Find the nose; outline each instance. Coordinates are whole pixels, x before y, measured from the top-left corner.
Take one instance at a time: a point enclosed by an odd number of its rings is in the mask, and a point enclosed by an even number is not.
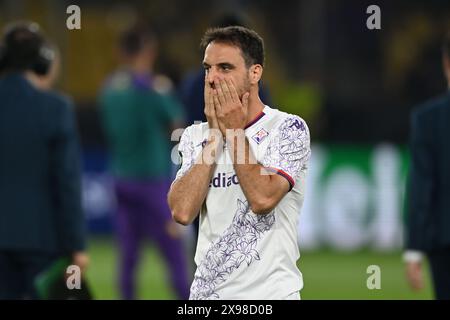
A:
[[[207,72],[207,80],[211,86],[214,82],[214,80],[216,76],[217,75],[215,70],[214,67],[210,67]]]

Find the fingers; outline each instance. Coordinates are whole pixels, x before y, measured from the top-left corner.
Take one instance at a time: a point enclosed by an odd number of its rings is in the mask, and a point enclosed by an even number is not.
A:
[[[209,82],[208,81],[206,75],[205,77],[204,98],[205,99],[204,104],[205,102],[204,112],[210,128],[218,128],[218,124],[217,120],[216,113],[214,106],[213,91]]]
[[[217,79],[214,80],[215,90],[215,94],[217,91],[217,96],[219,101],[221,105],[225,106],[228,100],[227,100],[223,90],[222,89],[222,84],[223,80],[215,78]]]
[[[226,111],[230,107],[232,108],[238,106],[238,105],[246,109],[248,108],[249,100],[249,92],[245,93],[242,97],[242,102],[239,96],[233,81],[231,78],[221,79],[217,77],[214,81],[214,89],[210,89],[210,94],[215,97],[214,102],[214,107],[218,115]]]
[[[213,91],[213,90],[205,75],[204,99],[205,105],[205,113],[208,113],[207,116],[211,116],[214,110]]]
[[[423,284],[422,279],[420,275],[412,275],[409,279],[410,285],[413,290],[418,291],[422,289],[423,288]]]
[[[225,127],[221,120],[221,119],[223,116],[223,110],[219,100],[219,96],[217,90],[214,90],[212,97],[213,97],[214,110],[217,121],[217,123],[218,127],[222,134],[223,135],[225,136]]]
[[[214,103],[213,94],[211,91],[208,97],[207,110],[207,111],[211,117],[215,117]]]
[[[212,90],[211,86],[208,81],[205,75],[205,81],[204,92],[205,104],[209,103],[211,95],[212,95]]]
[[[231,97],[235,102],[239,101],[239,96],[237,92],[236,88],[232,79],[230,78],[231,79],[227,79],[226,82],[228,86]]]
[[[219,95],[217,90],[214,90],[213,97],[213,103],[216,114],[216,115],[220,117],[222,114],[222,107],[220,101]]]
[[[231,91],[232,89],[229,85],[230,82],[232,84],[229,79],[221,79],[220,82],[220,87],[226,100],[229,101],[237,102],[238,100],[238,99],[236,100],[233,96]]]
[[[406,272],[408,281],[412,289],[417,291],[423,288],[423,279],[421,265],[417,263],[407,263],[406,268]]]

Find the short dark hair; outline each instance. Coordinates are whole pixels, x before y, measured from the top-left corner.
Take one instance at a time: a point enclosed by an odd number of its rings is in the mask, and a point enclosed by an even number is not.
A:
[[[450,59],[450,31],[448,31],[444,39],[443,44],[443,55],[448,59]]]
[[[223,28],[211,28],[206,31],[201,41],[201,47],[204,51],[211,42],[228,43],[234,45],[240,49],[247,67],[249,67],[254,64],[264,65],[264,43],[262,38],[253,30],[240,26],[231,26]]]
[[[135,55],[141,51],[145,44],[149,44],[156,47],[157,41],[154,31],[148,26],[142,24],[138,24],[133,26],[124,32],[120,37],[119,42],[119,46],[123,53],[127,55]]]
[[[55,55],[53,46],[45,37],[41,31],[39,25],[33,22],[20,21],[9,24],[5,29],[0,46],[0,72],[13,72],[31,70],[42,76],[47,73],[53,60]]]

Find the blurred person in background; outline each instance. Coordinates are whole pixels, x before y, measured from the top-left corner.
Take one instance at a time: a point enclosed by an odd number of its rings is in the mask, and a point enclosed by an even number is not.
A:
[[[84,271],[88,263],[88,256],[84,253],[85,245],[85,228],[81,205],[80,174],[80,157],[78,139],[72,102],[57,93],[50,91],[58,74],[59,62],[55,49],[45,38],[36,23],[21,22],[9,25],[4,32],[0,46],[0,247],[0,299],[38,298],[34,283],[36,277],[60,257],[67,256]]]
[[[445,39],[443,47],[443,66],[449,90],[444,94],[416,108],[412,113],[410,150],[411,154],[411,165],[409,177],[407,211],[406,250],[404,254],[404,258],[406,265],[406,276],[412,288],[419,291],[423,286],[423,276],[422,272],[423,260],[423,255],[427,256],[431,270],[436,299],[450,299],[450,32]]]
[[[159,93],[155,88],[153,68],[157,53],[157,41],[153,32],[145,25],[136,25],[128,30],[121,36],[119,45],[124,65],[109,78],[100,95],[101,115],[104,128],[110,149],[117,202],[117,229],[120,248],[120,288],[123,299],[135,299],[136,295],[135,277],[142,241],[146,238],[153,239],[168,265],[173,286],[178,298],[186,299],[188,295],[187,263],[181,238],[180,229],[171,218],[170,211],[167,205],[166,196],[170,184],[171,166],[171,153],[170,134],[175,128],[182,127],[184,120],[183,109],[171,95]]]

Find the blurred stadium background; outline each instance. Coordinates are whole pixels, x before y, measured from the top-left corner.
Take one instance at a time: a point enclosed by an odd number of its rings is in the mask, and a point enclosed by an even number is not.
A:
[[[140,18],[146,19],[158,32],[160,47],[157,71],[171,80],[174,94],[185,76],[200,67],[199,39],[212,20],[223,12],[236,12],[247,17],[250,26],[259,32],[266,41],[267,61],[263,82],[270,88],[274,107],[301,115],[309,124],[314,145],[306,199],[301,218],[300,233],[301,258],[299,264],[304,276],[305,286],[301,296],[305,299],[428,299],[432,297],[428,278],[424,292],[412,293],[407,286],[401,259],[404,187],[408,165],[407,143],[409,128],[409,112],[413,106],[444,91],[446,86],[441,70],[441,39],[450,26],[450,4],[448,0],[408,1],[304,1],[240,0],[185,1],[177,0],[128,1],[2,0],[0,4],[0,27],[20,18],[39,22],[50,38],[57,43],[61,51],[63,66],[58,88],[74,98],[82,142],[84,159],[83,200],[89,228],[89,252],[92,260],[88,276],[96,299],[117,299],[117,249],[113,234],[114,199],[108,169],[108,156],[97,112],[97,95],[106,77],[117,66],[116,43],[119,33]],[[139,272],[139,297],[143,299],[170,299],[174,296],[168,284],[166,268],[158,252],[149,244]],[[66,27],[66,8],[72,4],[80,5],[82,29],[70,31]],[[381,7],[381,30],[366,29],[367,6],[375,3]],[[366,286],[368,265],[378,265],[381,269],[381,290],[368,290]]]

